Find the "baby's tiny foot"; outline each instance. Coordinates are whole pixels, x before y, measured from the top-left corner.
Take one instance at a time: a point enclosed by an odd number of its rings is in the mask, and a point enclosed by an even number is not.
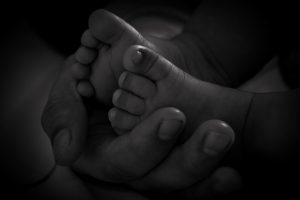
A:
[[[217,118],[231,123],[233,127],[237,127],[241,129],[247,108],[251,98],[246,94],[236,90],[219,86],[199,80],[182,71],[166,59],[148,48],[138,45],[133,45],[124,53],[123,62],[124,67],[127,71],[123,72],[119,78],[119,89],[114,92],[113,97],[113,103],[115,107],[113,109],[114,115],[109,117],[114,128],[129,130],[146,117],[152,112],[163,107],[175,107],[182,111],[187,117],[187,124],[184,137],[189,136],[199,124],[208,119]],[[118,114],[122,112],[122,116]]]
[[[178,56],[179,51],[171,40],[147,37],[152,40],[150,41],[144,38],[141,34],[125,21],[113,14],[105,10],[97,10],[89,17],[89,29],[84,32],[81,39],[81,46],[76,52],[75,57],[78,62],[82,64],[91,66],[91,72],[90,81],[94,88],[96,98],[103,103],[110,105],[112,104],[111,100],[113,92],[117,89],[118,85],[117,81],[120,75],[124,70],[122,63],[122,60],[125,50],[132,45],[142,45],[147,47],[168,57],[178,61],[181,56]]]
[[[113,127],[118,129],[129,130],[133,128],[138,123],[155,110],[167,106],[171,106],[183,108],[182,104],[187,104],[186,99],[189,99],[188,92],[186,88],[189,84],[190,80],[186,80],[187,75],[190,79],[195,80],[161,56],[142,46],[134,45],[127,50],[123,58],[123,63],[126,71],[121,74],[118,82],[120,89],[116,90],[113,95],[113,103],[115,107],[110,111],[115,114],[109,116]],[[122,112],[122,116],[118,114]],[[124,122],[126,119],[127,123]]]

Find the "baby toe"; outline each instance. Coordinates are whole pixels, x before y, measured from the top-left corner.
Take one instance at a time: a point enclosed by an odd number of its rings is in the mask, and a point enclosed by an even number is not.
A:
[[[77,62],[76,62],[72,65],[71,69],[73,77],[77,79],[84,79],[88,78],[88,77],[90,73],[90,68]]]
[[[75,58],[79,63],[84,64],[88,64],[92,63],[97,56],[97,51],[93,49],[86,47],[82,46],[76,51],[75,56]]]
[[[80,95],[84,97],[89,97],[93,96],[94,92],[94,89],[92,85],[89,81],[85,80],[82,80],[81,82],[80,80],[77,86],[77,90]]]
[[[154,83],[148,79],[146,78],[133,73],[128,72],[124,72],[120,75],[119,82],[119,87],[128,91],[136,95],[145,99],[147,98],[151,98],[155,94],[156,90],[156,87]]]
[[[115,107],[111,109],[110,110],[108,114],[109,119],[113,128],[119,130],[118,132],[122,132],[120,130],[124,131],[128,131],[132,129],[140,122],[140,118],[125,111]]]
[[[99,47],[98,46],[100,43],[101,42],[97,40],[91,33],[89,29],[87,30],[86,30],[83,34],[81,38],[81,44],[86,47],[93,48]]]
[[[135,115],[141,115],[143,114],[145,109],[145,105],[144,100],[139,97],[124,90],[120,89],[119,89],[115,91],[113,95],[113,103],[115,106],[128,112]]]

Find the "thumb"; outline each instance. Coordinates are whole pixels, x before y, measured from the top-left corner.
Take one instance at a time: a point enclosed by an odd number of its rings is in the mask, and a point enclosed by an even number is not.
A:
[[[62,68],[57,80],[56,80],[50,93],[42,117],[42,123],[43,127],[51,141],[56,162],[61,165],[67,165],[72,163],[78,156],[85,141],[85,135],[87,128],[87,112],[81,98],[78,94],[76,88],[76,79],[72,77],[71,67],[74,62],[74,58],[70,56],[66,61]]]
[[[104,127],[100,134],[90,134],[87,143],[89,147],[88,152],[83,153],[72,167],[78,171],[101,180],[112,182],[126,182],[144,176],[150,170],[160,163],[168,154],[172,148],[185,125],[185,117],[183,113],[177,109],[173,108],[161,108],[152,113],[132,130],[130,133],[119,136],[115,136],[112,132],[106,131]]]

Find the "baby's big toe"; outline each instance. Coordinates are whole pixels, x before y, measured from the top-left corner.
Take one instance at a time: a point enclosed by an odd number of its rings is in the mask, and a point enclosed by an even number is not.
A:
[[[130,47],[129,47],[125,53],[123,59],[123,64],[125,68],[126,69],[131,72],[137,73],[146,77],[155,82],[160,81],[166,78],[170,75],[170,72],[176,68],[172,63],[152,50],[143,46],[138,45],[134,45]]]

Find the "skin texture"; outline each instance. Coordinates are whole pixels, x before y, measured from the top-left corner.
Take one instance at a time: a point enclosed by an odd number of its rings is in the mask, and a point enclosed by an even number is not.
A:
[[[15,196],[24,198],[24,196],[33,199],[108,199],[129,197],[127,199],[147,199],[147,197],[142,197],[134,191],[129,190],[128,187],[119,187],[115,185],[99,184],[92,182],[88,182],[72,170],[66,167],[61,167],[57,166],[55,171],[51,177],[41,185],[24,189],[20,192],[16,186],[8,183],[31,184],[45,176],[52,167],[54,163],[52,149],[57,153],[55,155],[63,159],[69,155],[59,156],[64,153],[63,149],[59,149],[55,146],[51,146],[50,140],[42,129],[40,122],[44,106],[48,103],[47,109],[54,110],[44,113],[44,123],[48,120],[50,129],[45,129],[52,139],[60,128],[67,128],[76,130],[79,123],[75,120],[80,118],[75,115],[80,115],[79,109],[75,112],[74,102],[80,103],[71,89],[76,87],[76,79],[70,68],[62,64],[64,57],[59,54],[48,47],[41,38],[37,36],[26,26],[17,26],[17,35],[9,35],[12,37],[7,37],[7,46],[3,46],[5,59],[0,62],[12,72],[5,79],[5,85],[11,85],[7,89],[11,91],[4,91],[5,101],[1,115],[5,121],[7,129],[4,130],[1,141],[1,147],[4,158],[7,161],[1,166],[5,184],[3,196],[7,194],[11,197]],[[103,119],[109,127],[106,110],[103,114]],[[69,123],[68,120],[74,120],[74,123]],[[51,85],[55,85],[50,93]],[[207,183],[213,187],[213,184],[209,181]],[[8,62],[12,57],[14,62]],[[199,186],[195,183],[195,190]],[[35,162],[28,162],[33,159]],[[44,56],[40,56],[42,51]],[[54,129],[54,133],[49,133]],[[212,191],[207,191],[213,195]],[[140,163],[137,161],[136,166]],[[20,45],[19,40],[23,45]]]
[[[258,110],[263,110],[267,104],[261,104],[261,106],[257,107],[258,109],[256,110],[260,111]],[[292,132],[296,133],[298,131],[294,131],[298,129],[291,128],[287,129],[290,130],[287,132],[291,132],[292,129]],[[277,130],[285,130],[284,127],[293,127],[291,126],[283,126],[282,125],[283,129],[275,129],[275,132]],[[264,117],[260,118],[265,120],[268,119],[268,115],[265,116],[267,117]],[[271,99],[276,100],[276,97],[275,99],[273,95],[269,100]],[[60,94],[60,97],[63,98],[63,95]],[[280,107],[285,104],[279,104]],[[274,183],[276,182],[277,184],[278,180],[275,180]],[[294,105],[290,103],[292,102],[289,102],[289,105]],[[277,179],[275,177],[271,176],[270,177]],[[291,123],[294,124],[300,124],[296,122],[297,123]],[[13,52],[14,54],[15,52],[15,48]],[[285,117],[283,118],[287,119],[289,118]],[[257,120],[256,122],[257,124],[259,120]],[[274,187],[272,191],[273,193],[274,191]],[[276,124],[281,124],[277,122]],[[263,175],[263,171],[261,174]],[[38,57],[37,55],[35,58]],[[280,171],[279,169],[277,172]],[[277,115],[280,116],[280,115],[281,114]],[[252,118],[255,119],[255,118],[256,117]],[[289,171],[291,171],[290,168]],[[19,43],[18,46],[19,48]],[[66,105],[68,104],[63,104]],[[295,109],[290,109],[293,110]],[[252,115],[255,116],[257,115]],[[274,129],[272,129],[273,130],[274,132]],[[289,134],[284,134],[287,135]],[[271,166],[272,167],[275,165]],[[266,168],[269,169],[271,168]],[[276,186],[279,187],[281,186]],[[270,106],[269,108],[271,108]],[[289,116],[291,116],[290,114]],[[59,118],[58,120],[60,120]],[[250,130],[248,131],[250,132]],[[250,135],[250,133],[248,134]],[[289,146],[288,144],[287,146]],[[289,152],[288,150],[287,152]],[[265,185],[267,185],[266,183]],[[11,44],[10,45],[11,47]],[[23,112],[22,113],[23,115]],[[271,128],[271,125],[270,126]],[[292,175],[292,172],[291,173]]]
[[[231,85],[236,85],[255,72],[258,67],[273,53],[267,50],[273,46],[266,44],[270,41],[264,39],[268,32],[268,28],[264,29],[259,28],[262,24],[258,23],[254,23],[260,16],[254,19],[246,15],[251,14],[251,8],[245,12],[234,12],[234,15],[229,15],[224,12],[220,12],[216,15],[211,15],[214,11],[229,7],[225,6],[233,4],[211,4],[205,0],[204,6],[198,9],[205,12],[197,12],[198,18],[193,18],[192,22],[187,25],[188,28],[183,31],[183,36],[177,37],[188,43],[192,44],[194,40],[197,47],[200,46],[204,52],[220,61],[223,65],[219,66],[215,66],[217,70],[221,72],[223,80]],[[289,126],[288,133],[294,137],[293,132],[297,132],[298,128],[296,125],[298,122],[297,112],[295,115],[286,115],[286,110],[293,110],[289,106],[293,107],[297,111],[297,106],[295,102],[298,98],[298,91],[292,92],[292,94],[286,93],[275,95],[275,102],[271,104],[266,103],[268,98],[274,97],[274,94],[256,95],[253,99],[253,94],[245,93],[228,89],[219,90],[211,85],[202,83],[201,86],[205,85],[202,91],[219,91],[214,94],[214,92],[201,96],[209,97],[210,95],[215,96],[208,102],[212,102],[221,94],[227,94],[220,99],[230,99],[231,104],[221,104],[220,113],[214,111],[211,113],[205,113],[210,117],[214,117],[223,119],[231,123],[235,130],[241,134],[243,129],[247,133],[255,132],[254,137],[256,139],[256,134],[261,135],[267,134],[266,138],[268,138],[270,132],[275,132],[280,136],[285,125],[285,124]],[[279,151],[276,146],[287,140],[272,140],[272,146],[259,144],[261,143],[252,142],[250,146],[247,146],[247,153],[253,153],[253,151],[263,152],[272,157]],[[275,129],[271,128],[268,122],[266,127],[260,124],[263,124],[255,120],[262,117],[259,111],[265,108],[261,105],[265,105],[268,110],[277,109],[271,106],[279,104],[286,109],[280,109],[276,111],[276,117],[272,118],[272,124],[274,122],[281,128]],[[135,115],[140,115],[142,112],[140,108],[134,110],[129,106],[133,104],[138,105],[143,103],[137,103],[138,101],[136,97],[126,99],[134,99],[132,104],[123,98],[119,103],[117,100],[121,92],[118,90],[115,95],[114,105],[118,108],[124,109]],[[220,32],[218,28],[226,28],[221,24],[225,21],[222,19],[237,19],[237,21],[228,20],[233,22],[230,26],[226,25],[226,27],[234,28],[233,29]],[[114,127],[119,128],[124,128],[124,124],[115,120],[111,119],[111,120]],[[164,104],[148,103],[152,109],[148,109],[149,113],[157,107],[161,106]],[[231,13],[233,9],[243,10],[239,8],[245,8],[244,5],[238,4],[229,9]],[[277,118],[280,114],[279,113],[283,114],[287,120],[282,121],[282,123],[278,123]],[[236,147],[241,148],[241,143],[244,142],[239,135],[237,135],[238,141]],[[249,23],[244,23],[242,19],[247,19],[245,20],[251,24],[249,28],[239,25],[240,23],[249,24]],[[145,75],[145,73],[134,70],[127,67],[126,70],[139,74]],[[100,36],[104,32],[99,32],[93,35],[100,40],[105,40]],[[196,19],[203,19],[201,26],[195,26]],[[222,33],[223,37],[215,37],[216,35],[209,34],[212,32],[217,33]],[[232,59],[229,55],[236,55],[238,52],[238,59]],[[208,42],[203,45],[203,41],[197,40],[198,36]],[[250,139],[250,141],[256,141],[251,134],[247,135]],[[187,113],[187,118],[189,118],[190,113],[180,107],[180,109]],[[226,38],[229,40],[219,41],[215,38]],[[209,23],[209,21],[204,21],[212,18],[214,19],[214,23]],[[238,29],[238,30],[233,38],[231,33]],[[250,48],[246,51],[243,51],[245,45]],[[259,37],[250,38],[248,37],[254,34]],[[191,68],[191,71],[197,71],[198,68]],[[205,47],[210,48],[209,52],[205,51]],[[137,88],[130,88],[132,93]],[[152,77],[148,77],[152,81],[156,79]],[[160,100],[164,101],[167,98],[162,97]],[[225,113],[233,112],[230,116]],[[259,34],[259,30],[263,30],[261,35]],[[242,63],[246,60],[250,61],[244,64]],[[247,124],[253,124],[257,124],[254,126],[250,126]],[[252,56],[258,59],[251,60]],[[163,55],[159,50],[155,49],[153,50],[157,51]],[[174,101],[167,101],[167,103],[173,103]],[[179,103],[174,103],[177,108]],[[247,128],[252,127],[250,132]],[[134,34],[129,34],[129,36],[134,36]],[[239,41],[234,41],[237,37]],[[118,115],[111,114],[112,117]],[[252,44],[247,45],[248,41]],[[215,5],[217,5],[217,9],[215,10]],[[235,17],[236,14],[241,17]],[[207,30],[207,32],[202,32],[203,30]],[[220,105],[220,103],[216,103],[215,105]],[[125,127],[126,130],[131,128]],[[284,102],[289,102],[286,104],[282,103]],[[115,33],[112,30],[112,35]],[[150,95],[148,94],[139,94],[144,95]],[[188,37],[182,37],[184,36],[190,36]],[[229,35],[229,38],[225,37]],[[149,50],[151,52],[151,46]],[[153,88],[150,85],[149,88]],[[148,89],[150,92],[152,89]],[[250,104],[252,100],[253,104]],[[248,116],[247,113],[251,113]],[[132,125],[133,123],[127,123]],[[290,144],[290,141],[286,142]],[[268,117],[262,118],[267,119]],[[227,49],[226,47],[231,47]],[[250,32],[254,30],[254,32]],[[259,49],[259,51],[255,50]],[[143,82],[145,82],[144,78]],[[121,83],[120,86],[122,88]],[[287,145],[287,147],[291,146]],[[288,147],[288,151],[290,151]],[[193,39],[186,39],[191,38]]]
[[[91,88],[87,82],[84,82],[84,84],[81,84],[82,82],[77,86],[78,91],[80,91],[81,95],[88,96],[92,93],[92,89]],[[81,65],[82,64],[86,64],[88,61],[92,60],[91,57],[92,59],[94,54],[95,56],[95,53],[91,53],[91,51],[86,49],[85,48],[86,52],[90,52],[90,55],[93,55],[91,56],[86,56],[86,58],[91,58],[87,60],[80,60],[83,58],[81,57],[80,56],[80,51],[81,51],[82,54],[82,50],[83,48],[84,50],[84,46],[82,49],[78,51],[79,53],[76,53],[76,55],[77,61],[81,61]],[[241,127],[236,125],[238,124],[234,121],[234,125],[236,129],[237,127],[239,131]],[[108,100],[110,95],[107,96],[109,97],[104,97],[104,102]],[[100,95],[103,94],[109,94],[105,92],[101,93],[100,91]],[[118,59],[113,59],[114,61],[119,62]],[[93,71],[98,70],[100,70],[96,68],[97,69],[93,68]],[[119,77],[115,75],[114,78]],[[102,51],[108,50],[104,48],[104,50]],[[163,55],[166,56],[168,59],[168,56],[167,55]],[[101,74],[106,74],[104,73],[98,73]],[[100,83],[99,85],[103,85],[102,86],[104,85]],[[121,55],[119,54],[114,54],[117,55]],[[96,81],[96,78],[93,80]],[[101,79],[99,80],[103,80],[105,79]],[[97,94],[97,90],[96,88],[96,92]],[[98,38],[98,36],[96,33],[95,36],[96,34]],[[104,42],[105,44],[105,41],[101,41]],[[215,72],[214,70],[211,71]],[[102,97],[98,98],[101,99]],[[116,27],[114,26],[113,26],[111,27]],[[100,40],[102,40],[101,37]],[[214,74],[212,73],[211,73],[209,74]],[[174,60],[173,62],[175,62]],[[112,72],[111,74],[113,74]],[[246,102],[245,104],[247,104]],[[89,92],[86,92],[87,91]],[[223,119],[223,116],[222,117]]]
[[[155,112],[146,119],[135,129],[129,134],[120,136],[116,135],[111,127],[106,112],[108,110],[96,101],[89,101],[88,103],[73,97],[78,97],[76,90],[69,90],[76,87],[76,79],[71,72],[73,60],[75,59],[71,57],[67,61],[50,94],[43,116],[43,121],[44,127],[50,138],[56,138],[52,140],[57,163],[65,165],[72,165],[75,170],[99,179],[114,182],[129,182],[132,187],[136,187],[142,190],[149,188],[155,189],[159,183],[161,189],[166,191],[184,187],[194,184],[201,180],[205,180],[209,171],[212,171],[220,159],[228,149],[234,140],[232,130],[229,126],[217,121],[210,122],[204,129],[200,127],[195,133],[195,136],[185,144],[176,148],[170,152],[170,150],[173,146],[185,120],[184,115],[176,109],[172,108],[166,108],[160,109]],[[204,144],[201,142],[210,131],[215,132],[220,132],[221,142],[225,138],[221,135],[226,135],[230,139],[223,142],[229,142],[224,149],[212,155],[210,150],[197,151]],[[60,141],[55,137],[61,127],[68,127],[69,130],[76,130],[77,132],[72,131],[72,140],[65,145],[56,145],[55,143]],[[164,137],[160,137],[156,131],[152,131],[149,126],[154,128],[162,123],[167,118],[167,126],[163,126]],[[83,121],[80,117],[84,116],[83,113],[88,113],[87,123],[83,127],[89,126],[89,131],[84,131],[81,126]],[[175,184],[173,178],[175,173],[184,180]],[[177,122],[181,122],[176,131],[172,128]],[[169,159],[161,163],[161,159],[168,155]],[[159,167],[152,173],[152,168],[158,164],[160,163]],[[181,166],[180,163],[193,163],[194,164]],[[170,167],[174,172],[170,173],[166,173]],[[191,179],[190,175],[191,173],[197,173]],[[82,137],[86,142],[82,145]],[[220,145],[220,142],[215,142],[216,146]],[[77,103],[73,108],[73,101]],[[66,99],[69,103],[64,103]],[[59,91],[57,88],[64,89]],[[66,80],[75,80],[69,82]],[[82,134],[77,136],[73,134]],[[147,177],[143,176],[147,173]],[[72,121],[75,123],[68,123]]]
[[[124,70],[123,55],[130,45],[138,43],[149,47],[167,58],[179,66],[183,63],[181,53],[186,51],[178,52],[175,45],[179,44],[173,40],[166,41],[162,40],[155,44],[146,40],[132,27],[127,23],[115,15],[105,10],[98,10],[91,15],[89,21],[89,29],[83,35],[81,40],[82,46],[77,50],[75,59],[83,68],[91,65],[91,72],[90,84],[86,81],[80,81],[77,87],[80,94],[84,96],[92,96],[94,87],[96,99],[102,102],[111,102],[112,96],[114,91],[118,86],[118,80],[121,74]],[[251,99],[251,94],[243,93],[233,90],[224,88],[198,80],[180,70],[175,73],[171,73],[173,77],[164,84],[160,84],[165,88],[169,84],[175,80],[175,76],[179,75],[179,79],[186,79],[183,85],[187,88],[181,87],[177,93],[174,86],[169,96],[173,97],[182,92],[177,102],[173,102],[166,100],[164,96],[158,98],[154,101],[163,101],[159,103],[152,102],[148,110],[148,114],[155,109],[169,105],[178,107],[188,114],[188,128],[183,137],[185,140],[195,130],[198,124],[208,119],[215,118],[220,118],[230,123],[240,136],[242,131],[248,106]],[[111,120],[116,132],[120,134],[132,129],[139,122],[139,118],[127,114],[118,110],[120,120]],[[140,115],[143,108],[143,103],[137,98],[128,105],[135,115]],[[195,93],[197,94],[193,101],[192,106],[185,106],[186,98]],[[174,52],[164,49],[164,45],[168,45],[169,49],[176,49]],[[121,107],[127,105],[117,105],[117,107],[127,110],[129,108]],[[145,91],[149,91],[154,87],[149,84],[150,89],[145,87]],[[235,101],[222,101],[221,99],[235,99]],[[232,113],[231,111],[233,107],[238,108]],[[177,81],[179,86],[184,81]],[[111,110],[110,116],[116,115]],[[225,94],[222,98],[218,94]],[[165,55],[165,52],[169,52],[169,55]],[[188,66],[182,65],[184,69]],[[191,50],[185,46],[186,50]],[[173,69],[178,69],[176,65]],[[126,118],[127,123],[123,123]],[[98,95],[104,95],[102,98]],[[171,44],[174,48],[170,48]],[[98,55],[94,52],[98,51]],[[175,52],[180,54],[173,54]]]
[[[232,124],[239,135],[242,131],[238,126],[242,125],[245,120],[247,109],[251,99],[251,95],[198,80],[179,69],[166,59],[147,48],[140,46],[131,46],[125,53],[123,59],[123,65],[128,72],[123,73],[119,80],[119,85],[120,89],[115,91],[113,98],[113,102],[116,108],[110,112],[122,113],[122,117],[131,118],[138,123],[138,117],[142,119],[158,108],[170,105],[177,107],[185,113],[188,119],[187,124],[183,137],[188,138],[195,128],[206,119],[223,117],[227,121],[231,122],[234,118],[241,120]],[[116,114],[115,119],[111,119],[113,125],[118,128],[124,124],[118,125]],[[240,109],[235,113],[227,108],[239,107]],[[133,128],[129,126],[135,123],[131,123],[125,128]],[[123,112],[123,110],[132,115],[131,116]],[[232,101],[223,101],[227,99],[232,99]]]

